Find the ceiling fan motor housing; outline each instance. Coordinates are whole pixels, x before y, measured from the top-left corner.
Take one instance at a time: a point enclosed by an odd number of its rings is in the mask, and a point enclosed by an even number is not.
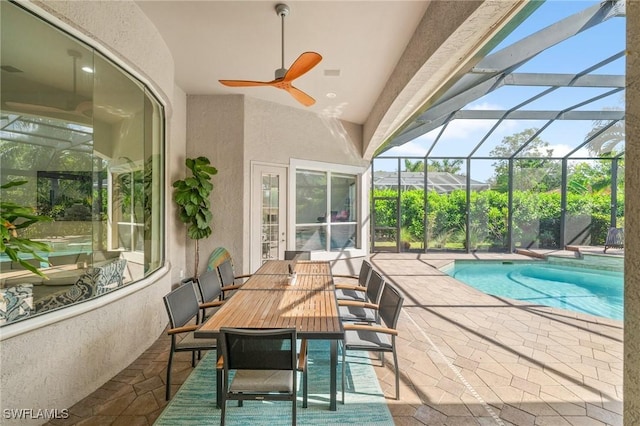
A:
[[[277,4],[275,8],[278,15],[279,16],[283,17],[288,15],[290,11],[289,5],[281,3],[283,4]]]

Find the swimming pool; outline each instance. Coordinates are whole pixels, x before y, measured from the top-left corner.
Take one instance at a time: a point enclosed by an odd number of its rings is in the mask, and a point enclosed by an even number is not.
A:
[[[456,261],[454,267],[443,271],[452,277],[488,294],[514,299],[531,303],[560,308],[619,320],[623,320],[623,273],[619,272],[555,265],[544,262],[510,262]]]

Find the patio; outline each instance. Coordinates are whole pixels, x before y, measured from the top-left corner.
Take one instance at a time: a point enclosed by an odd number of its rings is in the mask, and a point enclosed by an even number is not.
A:
[[[437,269],[456,258],[511,259],[530,259],[522,255],[502,254],[384,254],[371,255],[373,265],[405,293],[406,299],[399,323],[400,335],[401,401],[391,399],[394,387],[392,366],[374,366],[396,425],[467,425],[622,425],[622,392],[623,328],[621,322],[513,302],[482,294],[443,274]],[[70,409],[71,418],[48,424],[86,424],[139,425],[152,424],[166,406],[164,399],[164,379],[169,343],[164,333],[139,359],[91,395]],[[182,353],[177,356],[174,373],[175,391],[191,372],[189,354]]]

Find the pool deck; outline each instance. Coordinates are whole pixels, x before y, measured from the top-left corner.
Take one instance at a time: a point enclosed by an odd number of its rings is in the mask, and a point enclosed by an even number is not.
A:
[[[396,425],[472,425],[565,426],[622,425],[623,327],[620,321],[609,320],[552,308],[529,305],[484,294],[442,273],[439,268],[457,259],[528,260],[527,256],[512,254],[453,254],[449,253],[403,254],[380,253],[371,255],[371,262],[405,294],[404,308],[399,320],[398,347],[401,389],[400,401],[394,400],[394,378],[392,357],[386,356],[384,367],[373,361]],[[167,404],[164,399],[166,366],[170,341],[165,332],[133,363],[93,393],[70,408],[70,418],[50,421],[47,425],[151,425]],[[173,393],[177,391],[191,371],[190,353],[176,353],[173,374]]]
[[[405,295],[404,309],[399,321],[399,352],[401,376],[401,400],[394,401],[394,377],[391,357],[386,357],[386,365],[376,369],[396,424],[401,425],[622,425],[623,322],[558,309],[523,303],[484,294],[444,274],[438,269],[458,259],[509,260],[526,260],[530,257],[516,254],[457,254],[445,253],[419,254],[407,253],[403,254],[379,253],[371,256],[372,264],[381,271],[388,281],[398,287]],[[575,257],[575,253],[562,251],[563,255]],[[616,256],[612,250],[607,253]]]

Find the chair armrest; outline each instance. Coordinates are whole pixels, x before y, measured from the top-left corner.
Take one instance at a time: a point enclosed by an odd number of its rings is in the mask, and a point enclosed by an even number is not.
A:
[[[170,335],[188,332],[192,331],[197,330],[199,326],[197,325],[189,325],[187,326],[179,327],[171,329],[168,330],[168,335]]]
[[[206,302],[208,303],[203,303],[199,304],[199,308],[201,309],[205,309],[209,308],[222,306],[225,302],[226,301],[215,300],[217,301]]]
[[[243,285],[241,284],[236,284],[232,285],[221,287],[221,289],[223,292],[230,291],[237,289],[238,289]]]
[[[305,371],[307,363],[307,340],[305,339],[301,339],[301,344],[300,353],[298,359],[298,368],[297,366],[298,371]]]
[[[397,330],[385,327],[376,326],[359,324],[344,324],[344,330],[369,331],[380,333],[388,334],[397,336],[399,334]]]
[[[335,278],[343,278],[358,279],[359,277],[355,275],[341,274],[333,274],[331,275]]]
[[[366,287],[361,286],[356,284],[356,285],[347,284],[341,283],[337,283],[333,286],[337,289],[350,290],[357,291],[366,292]]]
[[[378,309],[378,305],[368,302],[361,301],[347,300],[338,300],[338,305],[341,306],[361,307],[366,308],[374,309]]]

